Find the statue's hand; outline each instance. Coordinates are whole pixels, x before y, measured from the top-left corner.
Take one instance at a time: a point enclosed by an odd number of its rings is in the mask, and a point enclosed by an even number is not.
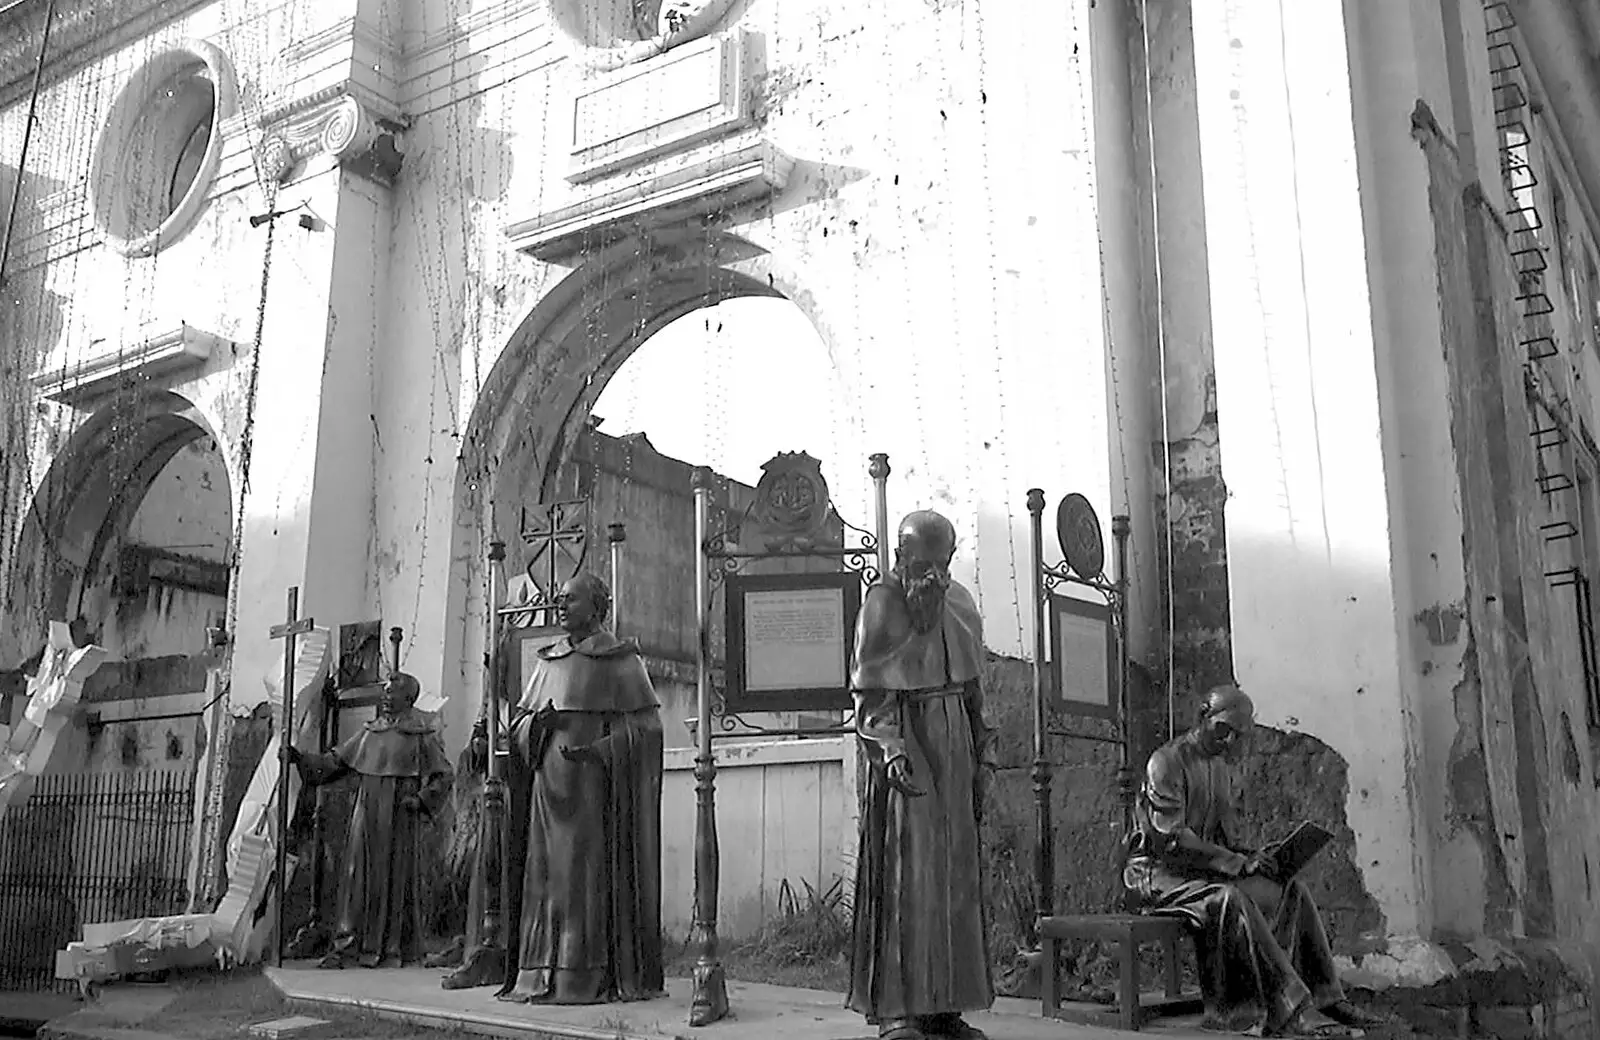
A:
[[[1244,876],[1249,864],[1249,858],[1242,853],[1230,852],[1215,865],[1219,872],[1229,877],[1236,878]]]
[[[925,795],[926,791],[911,782],[912,770],[909,758],[905,756],[899,756],[889,761],[886,767],[886,777],[891,787],[908,797],[919,797]]]
[[[400,799],[400,808],[407,813],[420,813],[423,809],[423,805],[419,797],[415,795],[406,795]]]
[[[299,749],[291,743],[285,749],[288,762],[292,765],[298,766],[302,760],[303,756]]]
[[[1279,880],[1277,876],[1277,862],[1271,847],[1253,853],[1248,856],[1241,872],[1243,876],[1259,876],[1274,881]]]
[[[600,757],[597,751],[590,745],[561,745],[560,750],[564,758],[570,762],[598,762]]]

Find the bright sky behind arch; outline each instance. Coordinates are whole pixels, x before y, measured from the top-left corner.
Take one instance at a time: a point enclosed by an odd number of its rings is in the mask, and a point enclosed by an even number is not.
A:
[[[870,480],[860,410],[838,374],[824,342],[804,314],[787,299],[752,297],[731,300],[689,313],[667,325],[639,347],[604,388],[592,413],[604,420],[600,431],[615,437],[642,431],[659,452],[688,463],[709,465],[718,472],[753,486],[760,478],[762,465],[780,451],[805,451],[820,460],[832,496],[845,521],[872,530]]]

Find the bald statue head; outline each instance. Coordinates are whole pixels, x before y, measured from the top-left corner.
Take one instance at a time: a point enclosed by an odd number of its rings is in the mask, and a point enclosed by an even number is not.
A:
[[[904,591],[910,624],[919,633],[931,632],[939,623],[943,614],[945,596],[951,581],[948,567],[955,551],[956,533],[953,524],[939,512],[919,509],[907,515],[899,524],[894,574]]]
[[[1199,745],[1209,755],[1235,760],[1243,753],[1248,738],[1254,727],[1254,708],[1252,700],[1237,685],[1225,684],[1211,688],[1203,701],[1195,731]]]
[[[575,643],[601,630],[609,614],[612,601],[609,586],[597,576],[588,572],[581,572],[565,582],[555,601],[557,622]]]
[[[385,682],[379,705],[379,711],[382,716],[396,717],[404,714],[413,708],[420,694],[420,684],[413,676],[402,672],[395,672]]]

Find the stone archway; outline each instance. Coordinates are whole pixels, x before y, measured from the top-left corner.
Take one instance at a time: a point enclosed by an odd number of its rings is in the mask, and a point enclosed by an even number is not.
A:
[[[38,651],[48,620],[75,622],[78,638],[107,646],[114,658],[93,681],[114,701],[203,691],[205,672],[221,662],[205,631],[226,618],[234,515],[230,466],[213,424],[189,400],[170,392],[115,398],[89,417],[58,452],[23,517],[6,584],[3,668],[16,671]],[[132,724],[77,734],[57,752],[61,768],[156,766],[192,769],[199,747],[191,728],[174,723],[151,735]]]
[[[484,626],[484,569],[491,514],[494,536],[516,546],[521,505],[548,499],[574,438],[610,378],[641,344],[674,320],[698,309],[743,296],[788,299],[806,316],[831,351],[833,329],[799,273],[781,258],[747,239],[727,234],[683,231],[630,240],[594,254],[539,300],[509,339],[480,392],[464,435],[457,473],[452,553],[457,570],[450,584],[445,660],[466,696],[451,698],[446,729],[464,735],[479,704]]]

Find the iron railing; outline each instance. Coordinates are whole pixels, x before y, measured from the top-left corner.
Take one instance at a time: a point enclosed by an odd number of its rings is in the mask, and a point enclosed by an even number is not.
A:
[[[54,953],[82,937],[83,925],[181,913],[188,897],[186,880],[195,778],[187,771],[143,771],[93,774],[64,774],[40,777],[26,803],[12,806],[0,821],[0,990],[30,990],[54,987]]]

